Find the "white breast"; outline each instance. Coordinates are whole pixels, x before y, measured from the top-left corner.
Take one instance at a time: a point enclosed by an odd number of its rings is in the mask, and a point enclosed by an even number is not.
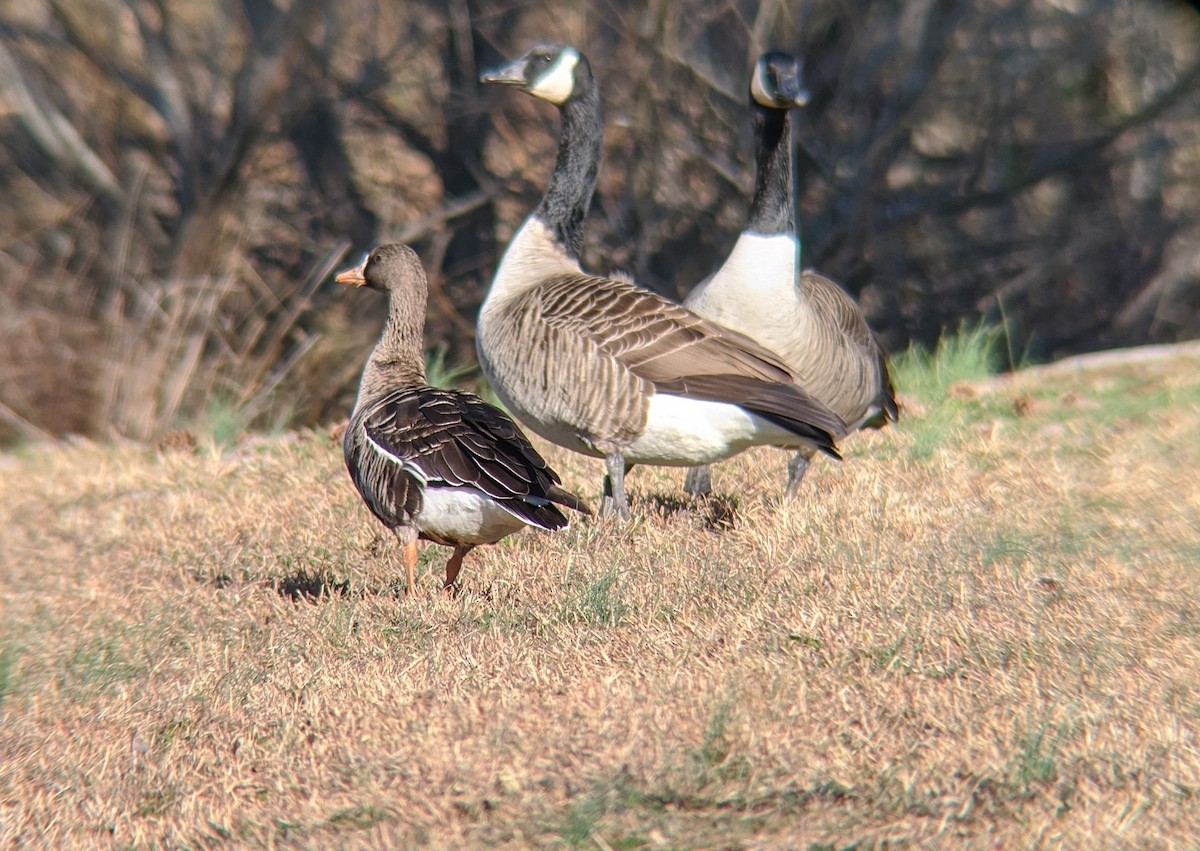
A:
[[[701,315],[716,319],[715,314],[737,313],[742,316],[779,316],[781,307],[797,300],[796,279],[799,251],[798,240],[790,234],[763,235],[743,233],[735,244],[733,251],[719,270],[689,293],[684,305]],[[790,307],[784,313],[791,315]]]
[[[799,245],[794,236],[785,234],[767,236],[743,233],[725,264],[710,278],[695,288],[684,303],[689,309],[710,320],[751,337],[782,358],[794,369],[800,370],[818,332],[810,305],[797,286]]]
[[[507,511],[480,490],[466,487],[426,487],[423,492],[422,508],[417,519],[418,529],[448,542],[467,544],[493,543],[525,526],[524,522]]]
[[[805,440],[772,423],[731,404],[691,399],[667,394],[656,394],[651,400],[646,428],[625,453],[626,461],[666,466],[691,466],[723,460],[751,446],[762,445],[796,447],[807,444]]]
[[[495,307],[492,303],[520,293],[532,286],[554,276],[573,273],[577,274],[581,271],[577,261],[567,256],[544,223],[536,216],[530,216],[513,237],[503,255],[481,309],[485,311]]]

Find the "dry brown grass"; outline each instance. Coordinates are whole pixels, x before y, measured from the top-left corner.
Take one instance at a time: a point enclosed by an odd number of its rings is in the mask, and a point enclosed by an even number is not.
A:
[[[560,535],[523,534],[470,557],[460,600],[434,597],[444,549],[431,548],[421,582],[429,596],[403,600],[396,551],[353,494],[335,445],[316,433],[173,453],[89,445],[4,456],[0,495],[0,844],[46,847],[408,846],[751,847],[1161,847],[1189,845],[1199,833],[1200,611],[1194,593],[1200,556],[1200,373],[1195,359],[1014,383],[982,396],[960,388],[945,402],[915,399],[900,428],[850,440],[845,464],[816,464],[797,504],[777,505],[784,455],[757,451],[717,468],[718,501],[693,507],[679,501],[680,472],[640,470],[631,479],[637,518],[629,528],[585,522]],[[598,487],[598,463],[548,450],[570,485],[590,494]]]

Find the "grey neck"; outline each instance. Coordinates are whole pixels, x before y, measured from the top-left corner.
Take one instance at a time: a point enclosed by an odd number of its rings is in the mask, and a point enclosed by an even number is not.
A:
[[[790,110],[763,107],[751,99],[753,122],[756,144],[757,179],[746,230],[761,235],[792,234],[796,233],[793,194],[793,172]]]
[[[388,317],[381,336],[370,357],[363,374],[362,388],[426,385],[423,334],[424,330],[425,298],[423,294],[419,297],[410,292],[402,296],[395,293],[388,293]]]
[[[587,91],[569,100],[561,107],[562,119],[556,165],[545,194],[535,212],[572,259],[579,260],[582,248],[584,223],[595,187],[601,154],[603,131],[602,111],[598,88],[593,84]]]

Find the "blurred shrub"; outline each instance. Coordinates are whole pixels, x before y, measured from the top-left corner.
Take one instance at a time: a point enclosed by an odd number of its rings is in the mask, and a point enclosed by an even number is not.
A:
[[[545,103],[476,84],[479,69],[545,38],[576,42],[587,52],[601,81],[609,121],[605,161],[588,231],[585,262],[594,269],[626,268],[651,287],[679,297],[720,263],[742,225],[754,176],[745,93],[748,70],[760,49],[779,47],[805,55],[812,101],[797,117],[798,185],[805,258],[856,293],[891,346],[932,341],[959,321],[1003,312],[1015,347],[1036,357],[1103,346],[1194,337],[1200,332],[1200,54],[1196,14],[1189,7],[1110,0],[921,0],[892,4],[583,0],[566,11],[492,0],[429,2],[273,0],[15,0],[0,8],[0,234],[0,322],[0,436],[77,431],[147,438],[199,415],[217,397],[247,423],[332,420],[348,407],[361,361],[381,321],[378,301],[342,298],[326,281],[345,253],[388,239],[413,242],[431,271],[429,339],[453,365],[472,359],[474,315],[504,242],[536,201],[553,161],[557,120]]]

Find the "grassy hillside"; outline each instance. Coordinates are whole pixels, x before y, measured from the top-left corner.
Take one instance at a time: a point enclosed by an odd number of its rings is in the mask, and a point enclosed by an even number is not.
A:
[[[404,599],[397,550],[358,501],[328,435],[312,432],[171,450],[81,445],[0,456],[0,845],[136,847],[495,845],[602,848],[867,847],[887,842],[956,847],[1165,847],[1200,836],[1200,609],[1195,595],[1200,568],[1200,355],[972,385],[987,365],[975,345],[900,364],[907,411],[900,427],[847,440],[845,463],[815,463],[797,503],[779,505],[785,454],[763,449],[716,468],[717,498],[693,507],[680,498],[680,471],[640,470],[631,477],[636,520],[628,527],[582,522],[560,535],[524,533],[469,557],[460,600],[436,596],[444,548],[426,550],[419,597]],[[600,463],[548,450],[569,486],[595,496]]]

